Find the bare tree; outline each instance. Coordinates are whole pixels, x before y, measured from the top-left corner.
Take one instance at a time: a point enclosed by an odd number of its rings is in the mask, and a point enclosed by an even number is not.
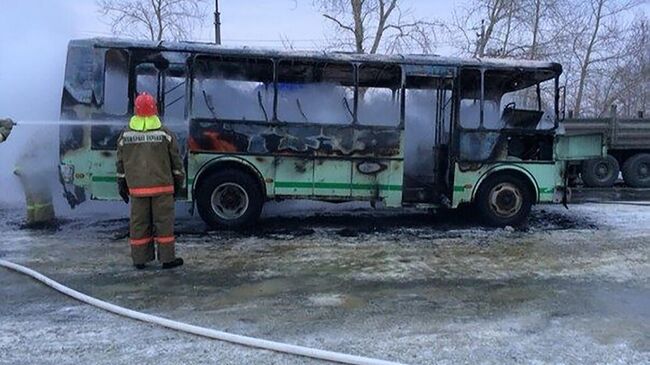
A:
[[[553,15],[557,13],[557,3],[561,0],[471,0],[463,7],[454,12],[453,20],[448,27],[452,39],[463,45],[461,48],[464,54],[476,57],[510,57],[526,59],[539,59],[556,50],[557,37],[562,33],[549,28]]]
[[[508,55],[513,39],[512,35],[517,29],[516,16],[521,6],[521,0],[474,0],[453,13],[453,21],[448,27],[452,40],[465,45],[462,47],[463,53],[478,57],[490,56],[495,57]]]
[[[598,115],[609,110],[611,103],[616,102],[630,111],[633,105],[638,108],[645,108],[645,103],[635,93],[647,100],[647,81],[641,82],[646,88],[640,88],[638,80],[648,80],[640,70],[647,70],[642,61],[648,59],[649,48],[646,34],[647,17],[641,13],[634,25],[629,24],[633,13],[642,0],[468,0],[467,6],[454,13],[454,19],[447,28],[462,54],[478,57],[484,56],[557,61],[564,65],[564,83],[567,89],[567,99],[577,115],[584,114]],[[630,100],[622,101],[624,93]]]
[[[124,35],[139,38],[147,38],[154,41],[158,41],[166,39],[181,40],[186,40],[190,38],[195,25],[202,25],[206,15],[204,4],[205,0],[96,0],[101,15],[105,16],[112,29],[112,32],[118,35]]]
[[[585,88],[584,104],[583,108],[596,115],[604,115],[608,113],[611,104],[617,104],[619,112],[623,115],[630,116],[635,115],[637,111],[648,111],[648,92],[650,92],[650,48],[648,48],[648,19],[644,17],[637,17],[630,27],[621,47],[626,52],[618,57],[596,64],[590,72],[589,82]]]
[[[376,53],[380,50],[387,53],[409,51],[415,48],[424,53],[430,53],[433,49],[436,23],[416,18],[408,8],[403,7],[403,1],[395,0],[314,0],[314,4],[323,11],[323,16],[332,23],[335,30],[331,42],[334,47],[341,48],[348,48],[358,53]]]
[[[577,83],[575,90],[574,111],[577,116],[581,114],[583,106],[583,100],[591,69],[597,64],[624,57],[627,50],[622,47],[622,36],[626,33],[625,29],[620,23],[620,15],[640,4],[639,0],[572,0],[571,9],[566,11],[566,14],[574,14],[574,17],[567,16],[565,26],[570,35],[573,55],[578,68]]]
[[[557,53],[557,45],[561,43],[562,31],[555,26],[554,17],[558,16],[559,4],[562,0],[521,0],[521,5],[518,10],[517,18],[524,26],[526,30],[523,35],[523,40],[521,44],[522,50],[526,50],[520,55],[532,60],[546,58]]]

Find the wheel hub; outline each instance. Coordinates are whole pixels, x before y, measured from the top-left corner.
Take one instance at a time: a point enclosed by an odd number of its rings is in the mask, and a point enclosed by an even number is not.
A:
[[[604,163],[600,162],[596,167],[596,169],[595,174],[600,178],[606,178],[609,174],[609,168],[606,163]]]
[[[502,183],[495,186],[490,193],[490,208],[498,215],[505,218],[509,218],[517,214],[521,209],[523,205],[523,197],[519,188],[510,183]]]
[[[647,163],[641,163],[639,166],[638,172],[638,176],[642,179],[647,179],[649,176],[650,178],[650,165],[649,167]]]
[[[215,188],[211,197],[211,206],[216,215],[223,219],[232,220],[239,218],[245,213],[248,208],[249,202],[249,197],[245,190],[241,185],[234,183],[223,183]]]

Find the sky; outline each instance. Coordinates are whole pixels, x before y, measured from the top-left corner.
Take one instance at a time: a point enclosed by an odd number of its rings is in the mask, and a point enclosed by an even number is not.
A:
[[[9,115],[15,118],[30,119],[57,118],[64,71],[67,42],[71,39],[111,36],[110,27],[101,17],[94,0],[2,0],[0,15],[0,115]],[[323,46],[326,33],[331,30],[330,24],[313,5],[312,0],[220,0],[223,44],[229,46],[246,46],[283,48],[282,38],[290,39],[295,47],[301,49],[318,49]],[[406,0],[407,6],[416,10],[421,18],[447,19],[455,8],[466,0]],[[212,41],[214,32],[211,14],[202,29],[195,30],[195,40]],[[211,11],[212,0],[207,0]]]
[[[222,44],[229,46],[245,46],[283,48],[283,39],[289,39],[296,49],[321,49],[325,42],[325,34],[331,31],[331,23],[323,18],[322,14],[313,4],[312,0],[219,0],[222,26]],[[105,23],[97,12],[95,0],[28,0],[23,3],[41,4],[65,9],[73,15],[73,37],[80,38],[103,36],[111,36],[110,26]],[[417,11],[419,18],[448,20],[454,9],[464,4],[467,0],[405,0],[406,7]],[[203,26],[194,32],[194,40],[212,42],[214,38],[213,15],[213,0],[205,0],[208,13]],[[21,9],[23,1],[11,0],[9,12],[17,5]],[[449,53],[449,49],[437,49],[438,53]]]
[[[238,46],[246,45],[251,46],[282,47],[282,38],[290,38],[297,48],[318,48],[325,39],[324,34],[331,29],[319,10],[313,6],[313,0],[219,0],[222,26],[222,40],[225,45]],[[99,19],[94,1],[90,0],[52,0],[53,4],[66,4],[78,14],[89,14],[77,20],[79,36],[110,36],[110,28]],[[416,9],[419,17],[431,19],[447,19],[454,8],[467,1],[464,0],[406,0],[404,2],[408,8]],[[210,12],[203,28],[195,32],[195,40],[210,41],[214,40],[213,16]],[[213,0],[206,0],[209,11],[213,11]],[[26,2],[40,2],[35,0]]]

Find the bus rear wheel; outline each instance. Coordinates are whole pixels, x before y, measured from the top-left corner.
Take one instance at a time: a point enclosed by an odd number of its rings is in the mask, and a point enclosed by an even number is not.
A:
[[[260,215],[264,201],[262,190],[256,179],[249,174],[235,170],[213,173],[203,180],[197,188],[197,206],[199,214],[206,224],[214,229],[221,228],[237,229],[246,227],[255,223]]]
[[[525,224],[530,213],[533,202],[533,192],[531,192],[528,184],[521,178],[513,174],[498,174],[489,177],[482,183],[477,194],[476,205],[481,216],[485,224],[496,227],[513,226],[519,226]]]

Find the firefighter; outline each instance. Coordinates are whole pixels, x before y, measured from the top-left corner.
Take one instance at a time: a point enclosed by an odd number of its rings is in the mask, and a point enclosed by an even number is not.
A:
[[[0,118],[0,143],[4,142],[8,137],[13,127],[14,123],[11,119],[7,118],[6,119]]]
[[[140,93],[135,100],[135,115],[131,119],[128,126],[119,136],[116,162],[119,194],[126,203],[131,202],[130,217],[130,241],[131,253],[134,265],[138,269],[143,269],[147,263],[155,259],[154,242],[157,246],[158,259],[164,270],[183,265],[183,259],[175,257],[174,215],[174,192],[182,189],[184,179],[183,166],[175,135],[162,125],[158,115],[156,101],[148,93]]]

